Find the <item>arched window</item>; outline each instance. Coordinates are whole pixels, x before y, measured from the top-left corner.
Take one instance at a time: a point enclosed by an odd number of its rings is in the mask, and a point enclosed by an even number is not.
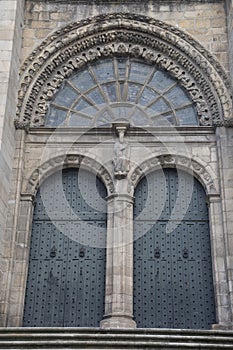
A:
[[[166,72],[159,69],[155,66],[136,59],[120,57],[104,59],[91,63],[83,70],[77,72],[65,81],[53,99],[47,112],[45,126],[93,127],[109,125],[118,119],[123,118],[128,120],[132,126],[143,126],[198,125],[198,119],[194,104],[187,92],[182,87],[178,81],[173,78]]]

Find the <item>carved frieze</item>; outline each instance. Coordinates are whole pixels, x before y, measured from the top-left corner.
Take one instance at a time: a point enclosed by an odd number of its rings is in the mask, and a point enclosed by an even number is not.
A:
[[[43,126],[49,102],[62,84],[73,72],[84,67],[87,63],[99,59],[116,55],[135,57],[140,58],[167,71],[183,85],[195,103],[199,117],[200,125],[210,125],[223,122],[232,118],[232,103],[229,92],[230,83],[224,70],[221,66],[201,45],[188,35],[176,28],[154,19],[139,15],[117,13],[97,16],[77,23],[72,23],[56,32],[48,38],[31,54],[22,67],[21,82],[18,101],[18,112],[15,123],[17,128],[23,128],[28,124],[32,127]]]

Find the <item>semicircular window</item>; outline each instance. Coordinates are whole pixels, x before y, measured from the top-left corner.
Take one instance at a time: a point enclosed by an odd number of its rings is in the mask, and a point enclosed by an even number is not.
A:
[[[77,127],[89,127],[106,126],[120,119],[127,119],[132,126],[154,126],[185,125],[198,125],[198,119],[196,110],[193,102],[185,90],[180,86],[178,81],[173,78],[167,73],[141,61],[128,58],[121,58],[104,59],[88,65],[84,70],[77,72],[66,81],[56,94],[50,104],[46,117],[45,126],[52,127],[60,126]]]

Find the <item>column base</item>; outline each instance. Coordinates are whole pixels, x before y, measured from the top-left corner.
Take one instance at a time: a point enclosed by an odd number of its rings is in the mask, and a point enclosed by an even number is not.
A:
[[[121,328],[126,329],[130,329],[128,328],[134,329],[137,327],[136,323],[132,318],[131,316],[123,315],[112,315],[110,316],[106,316],[100,323],[100,327],[104,329],[116,328],[120,329]]]
[[[221,323],[217,324],[212,324],[212,330],[233,330],[233,325],[232,323],[222,324],[224,323]]]

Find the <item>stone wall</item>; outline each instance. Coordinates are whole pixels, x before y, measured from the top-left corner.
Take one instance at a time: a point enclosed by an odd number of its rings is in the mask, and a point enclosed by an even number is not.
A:
[[[39,1],[27,0],[25,14],[25,25],[23,33],[23,50],[22,61],[31,53],[32,49],[39,45],[44,38],[60,27],[66,25],[70,22],[76,21],[100,14],[115,12],[126,12],[146,15],[173,25],[189,33],[197,40],[208,50],[215,55],[222,64],[228,69],[228,51],[227,32],[226,17],[224,1],[164,1],[72,1]]]
[[[233,0],[227,0],[226,3],[227,17],[228,31],[229,49],[229,61],[231,78],[232,82],[233,80]]]
[[[0,79],[1,83],[0,88],[0,252],[1,256],[6,254],[2,251],[3,243],[5,240],[4,231],[5,233],[6,217],[10,187],[11,186],[12,164],[12,160],[14,152],[14,147],[15,143],[14,138],[14,132],[13,120],[15,116],[18,90],[17,86],[19,70],[19,63],[21,51],[23,18],[24,2],[23,0],[8,0],[0,2]],[[1,260],[0,269],[0,282],[1,286],[5,283],[2,279],[3,272],[7,270],[8,266]],[[5,304],[0,304],[0,313],[4,312],[5,308]]]

